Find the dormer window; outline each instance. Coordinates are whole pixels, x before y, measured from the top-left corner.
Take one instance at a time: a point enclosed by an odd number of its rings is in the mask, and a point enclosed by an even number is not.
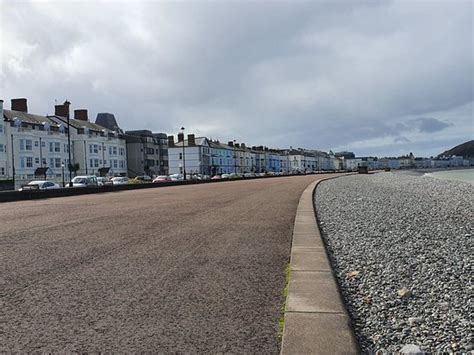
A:
[[[17,127],[21,127],[22,123],[21,119],[17,117],[15,117],[13,118],[14,122],[14,126]]]
[[[51,128],[49,123],[45,122],[44,124],[43,122],[44,130],[46,131],[50,131],[50,127]]]
[[[64,125],[62,124],[60,124],[59,127],[59,132],[61,133],[65,133],[65,129],[66,130]]]

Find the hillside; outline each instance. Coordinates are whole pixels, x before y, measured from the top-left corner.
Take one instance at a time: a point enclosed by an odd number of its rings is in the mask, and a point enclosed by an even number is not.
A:
[[[446,156],[450,156],[454,155],[458,156],[462,156],[465,158],[469,157],[474,158],[474,140],[472,140],[456,146],[440,154],[439,157]]]

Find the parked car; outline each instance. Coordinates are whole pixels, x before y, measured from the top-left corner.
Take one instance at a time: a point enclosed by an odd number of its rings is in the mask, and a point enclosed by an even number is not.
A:
[[[212,177],[211,180],[219,180],[223,178],[219,175],[216,175]]]
[[[230,175],[228,174],[222,174],[221,177],[223,179],[229,179]]]
[[[98,183],[97,178],[96,176],[91,175],[89,176],[77,176],[72,179],[72,187],[98,187]]]
[[[33,190],[43,190],[56,189],[60,188],[60,186],[54,182],[41,180],[34,180],[36,181],[32,181],[27,184],[22,186],[19,190],[20,191]]]
[[[97,180],[98,186],[113,185],[113,182],[106,177],[97,177]]]
[[[113,185],[124,185],[128,184],[129,180],[128,177],[115,177],[111,179]]]
[[[169,176],[172,182],[173,181],[182,181],[183,179],[183,175],[181,174],[173,174],[169,175]]]
[[[142,176],[138,176],[134,178],[135,180],[140,181],[147,182],[151,182],[153,180],[150,176],[146,175],[140,175]]]
[[[163,175],[162,176],[158,176],[151,182],[155,183],[159,183],[168,182],[172,181],[172,180],[169,176]]]
[[[253,173],[247,172],[249,173],[244,173],[244,177],[248,178],[252,177],[255,177],[255,174]]]

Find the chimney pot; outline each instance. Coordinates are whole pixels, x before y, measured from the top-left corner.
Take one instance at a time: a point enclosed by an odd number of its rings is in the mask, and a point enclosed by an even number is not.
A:
[[[233,147],[233,141],[229,141],[228,144],[229,147]]]
[[[240,148],[240,144],[239,143],[235,143],[235,148]]]
[[[185,141],[184,140],[184,133],[178,133],[178,143],[181,142]]]
[[[84,121],[88,121],[88,110],[86,109],[76,109],[78,110],[74,110],[74,119]]]
[[[15,111],[28,112],[27,105],[27,99],[25,98],[18,98],[14,99],[11,99],[11,110]]]

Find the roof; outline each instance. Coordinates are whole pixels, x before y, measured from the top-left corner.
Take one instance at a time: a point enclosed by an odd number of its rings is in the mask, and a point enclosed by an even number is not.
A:
[[[77,129],[84,128],[88,128],[89,130],[100,131],[106,130],[106,127],[104,127],[92,122],[74,119],[70,118],[69,122],[71,126]],[[62,116],[53,115],[47,117],[54,117],[58,119],[64,123],[67,123],[67,118]]]
[[[209,145],[209,142],[206,137],[196,137],[195,140],[195,145],[193,146],[204,146],[207,141]],[[175,142],[174,145],[176,147],[183,147],[183,142],[185,147],[189,146],[188,141],[189,140],[185,140],[181,142]],[[171,147],[170,147],[168,148],[173,148]]]
[[[8,121],[12,121],[16,118],[20,119],[23,122],[40,125],[47,123],[53,126],[59,127],[59,124],[53,120],[46,116],[44,116],[32,114],[25,112],[19,111],[9,110],[3,109],[4,116]]]
[[[98,113],[96,119],[96,124],[107,128],[110,130],[119,132],[121,131],[120,127],[119,127],[114,115],[110,113]]]

